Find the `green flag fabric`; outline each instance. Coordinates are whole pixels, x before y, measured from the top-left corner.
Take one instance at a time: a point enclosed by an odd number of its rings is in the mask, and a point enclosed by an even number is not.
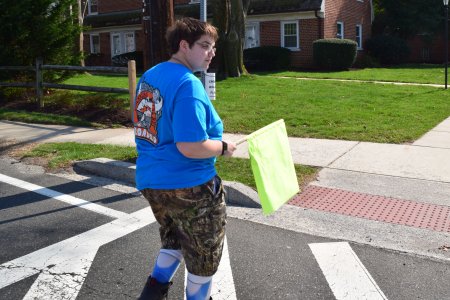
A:
[[[299,191],[299,187],[290,149],[287,133],[284,121],[285,120],[281,119],[262,128],[250,134],[247,138],[249,155],[250,155],[251,165],[264,215],[269,215],[275,211],[285,203]]]

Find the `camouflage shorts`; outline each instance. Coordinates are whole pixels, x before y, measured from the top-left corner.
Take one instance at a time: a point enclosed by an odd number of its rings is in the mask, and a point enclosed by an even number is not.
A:
[[[149,202],[156,219],[160,225],[160,232],[162,248],[169,249],[181,249],[185,260],[187,270],[191,273],[200,276],[211,276],[216,272],[220,262],[225,234],[226,214],[224,191],[220,178],[216,176],[216,193],[214,193],[214,178],[204,184],[190,188],[167,190],[145,189],[141,191],[144,196]]]

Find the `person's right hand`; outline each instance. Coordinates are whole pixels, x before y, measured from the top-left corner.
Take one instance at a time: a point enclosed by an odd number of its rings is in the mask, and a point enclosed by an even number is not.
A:
[[[223,156],[227,157],[231,157],[236,149],[237,147],[237,145],[235,143],[231,142],[226,142],[228,146],[227,145],[227,150],[225,151]]]

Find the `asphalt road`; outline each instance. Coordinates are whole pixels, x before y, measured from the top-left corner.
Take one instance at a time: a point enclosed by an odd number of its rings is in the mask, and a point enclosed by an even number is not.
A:
[[[145,200],[136,193],[123,192],[81,181],[74,181],[44,173],[42,169],[28,166],[0,157],[0,299],[134,299],[138,296],[152,265],[159,248],[158,228]],[[450,263],[345,241],[319,237],[233,218],[228,218],[226,247],[213,292],[213,299],[450,299]],[[185,270],[181,267],[174,279],[174,284],[170,291],[171,299],[183,299]]]

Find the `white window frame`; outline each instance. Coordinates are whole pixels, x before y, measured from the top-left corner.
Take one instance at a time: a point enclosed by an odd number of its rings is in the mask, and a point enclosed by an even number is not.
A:
[[[123,38],[124,51],[125,53],[129,52],[133,52],[136,51],[136,45],[135,32],[133,31],[128,31],[123,33],[124,39]],[[128,40],[127,37],[129,34],[131,37],[132,45],[127,45]],[[131,50],[128,49],[130,48]]]
[[[340,39],[344,39],[344,22],[338,21],[336,24],[336,28],[337,32],[336,34],[336,38]],[[339,33],[339,26],[340,24],[340,29],[341,29]]]
[[[111,44],[111,57],[113,57],[122,53],[123,53],[121,47],[122,49],[121,45],[122,45],[120,33],[116,32],[112,32],[110,36]],[[116,49],[114,42],[115,41],[115,37],[118,37],[119,45],[118,44],[118,49]],[[116,50],[118,51],[116,54]]]
[[[190,0],[190,4],[193,4],[200,3],[200,0]]]
[[[100,35],[98,34],[90,34],[90,53],[93,54],[99,54],[100,52]],[[93,51],[95,50],[94,43],[94,37],[97,37],[98,39],[98,49],[97,51]]]
[[[363,31],[363,29],[361,24],[357,24],[355,30],[356,28],[356,34],[355,39],[358,45],[357,49],[360,50],[362,50],[362,41],[363,35],[362,37]]]
[[[94,15],[98,14],[98,0],[88,0],[88,14],[90,15]],[[95,4],[95,10],[92,10],[92,2],[96,3]]]
[[[125,53],[136,51],[136,43],[135,32],[133,31],[124,31],[120,32],[111,32],[110,36],[111,44],[111,57]],[[126,43],[127,41],[126,36],[128,35],[131,34],[132,36],[133,43],[131,49],[133,50],[128,51]],[[119,48],[117,53],[115,53],[116,48],[115,50],[114,39],[116,37],[118,37],[119,43]]]
[[[282,21],[281,24],[281,47],[284,47],[289,49],[292,51],[299,51],[300,49],[300,39],[299,28],[299,24],[298,20],[294,20],[296,21]],[[294,47],[286,47],[285,44],[285,25],[289,25],[290,24],[294,24],[296,29],[296,46]]]
[[[254,27],[255,29],[255,46],[253,47],[259,47],[260,45],[260,23],[258,22],[250,22],[245,24],[245,38],[244,49],[246,49],[247,41],[248,38],[247,33],[247,27]]]

